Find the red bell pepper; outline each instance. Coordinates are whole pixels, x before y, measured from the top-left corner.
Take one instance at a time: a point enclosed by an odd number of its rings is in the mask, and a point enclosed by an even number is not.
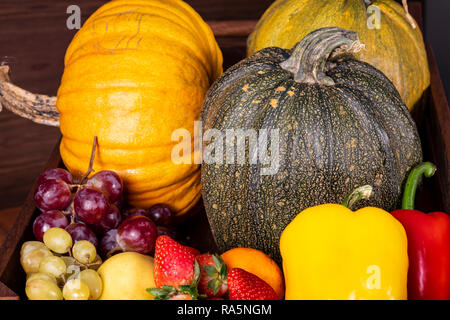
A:
[[[419,300],[446,300],[450,299],[450,218],[446,213],[442,212],[423,213],[414,209],[414,200],[418,182],[422,175],[426,177],[430,177],[434,175],[436,168],[431,162],[425,162],[412,170],[409,175],[406,183],[402,201],[402,209],[393,211],[392,215],[401,222],[406,231],[408,242],[409,270],[408,271],[408,299]]]

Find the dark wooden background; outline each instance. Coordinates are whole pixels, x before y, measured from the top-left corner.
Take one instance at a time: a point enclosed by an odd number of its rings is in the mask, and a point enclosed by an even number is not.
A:
[[[14,83],[33,92],[55,96],[63,70],[63,58],[67,47],[77,30],[68,30],[66,24],[67,15],[66,10],[69,5],[76,4],[81,8],[82,23],[107,0],[0,0],[0,63],[5,62],[11,66],[11,78]],[[59,137],[59,128],[42,126],[18,117],[5,110],[0,113],[0,244],[5,233],[9,228],[18,210],[49,156]],[[273,0],[186,0],[205,20],[226,23],[227,20],[243,20],[251,22],[258,19]],[[229,36],[216,36],[220,46],[228,58],[224,66],[224,69],[244,57],[245,37],[236,33],[231,40]],[[236,48],[236,38],[243,43],[240,49]]]

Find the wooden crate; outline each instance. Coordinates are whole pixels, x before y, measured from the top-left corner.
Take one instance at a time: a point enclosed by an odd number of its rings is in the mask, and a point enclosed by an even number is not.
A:
[[[416,207],[423,211],[440,210],[450,212],[450,112],[431,46],[427,45],[427,49],[431,76],[431,86],[425,97],[427,103],[418,125],[424,152],[424,159],[435,163],[438,168],[436,175],[432,178],[425,181],[416,200]],[[206,8],[205,1],[188,1],[201,15],[207,19],[213,30],[224,55],[224,69],[245,58],[246,38],[256,24],[257,20],[272,1],[218,1]],[[0,299],[15,299],[24,298],[25,275],[19,261],[20,248],[23,242],[34,239],[32,232],[32,223],[40,212],[35,207],[33,197],[33,188],[30,192],[13,227],[0,250]],[[215,246],[201,200],[196,207],[191,210],[192,217],[179,226],[179,231],[188,243],[204,252],[209,251],[215,251]],[[59,143],[54,149],[44,169],[63,166],[59,152]],[[422,26],[422,12],[420,2],[412,1],[410,5],[410,12]],[[229,6],[238,6],[242,10],[223,10]]]

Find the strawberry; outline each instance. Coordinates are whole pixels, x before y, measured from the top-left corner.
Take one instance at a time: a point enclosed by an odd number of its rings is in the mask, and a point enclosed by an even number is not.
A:
[[[204,296],[199,295],[196,287],[192,285],[186,285],[180,286],[176,288],[172,286],[165,286],[165,285],[160,288],[148,288],[147,291],[154,296],[154,300],[197,300],[197,298]]]
[[[181,293],[171,297],[170,300],[193,300],[193,298],[188,294],[183,294]]]
[[[155,248],[154,277],[155,283],[157,288],[148,289],[148,291],[156,297],[155,299],[168,299],[178,294],[183,293],[191,295],[192,299],[198,298],[197,285],[200,275],[200,269],[198,264],[192,251],[187,248],[166,235],[162,235],[157,238]]]
[[[271,286],[261,279],[255,275],[244,270],[239,268],[232,268],[228,275],[227,284],[228,282],[229,298],[231,300],[279,300],[278,296]]]
[[[200,254],[200,252],[196,249],[192,247],[188,246],[184,246],[186,250],[195,256],[201,255]]]
[[[220,256],[209,254],[202,254],[195,257],[199,265],[201,270],[200,277],[198,285],[198,289],[199,293],[204,294],[208,297],[221,297],[226,293],[227,289],[227,267],[225,263]]]

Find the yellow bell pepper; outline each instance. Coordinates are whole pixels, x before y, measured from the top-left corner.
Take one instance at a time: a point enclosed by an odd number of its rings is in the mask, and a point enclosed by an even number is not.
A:
[[[354,212],[344,205],[336,204],[325,204],[305,209],[285,228],[279,240],[286,285],[285,299],[289,300],[300,299],[407,299],[407,280],[408,262],[406,233],[401,223],[396,220],[391,214],[379,208],[371,207],[365,207]],[[370,185],[359,188],[352,194],[350,203],[361,197],[367,197],[371,190]]]

